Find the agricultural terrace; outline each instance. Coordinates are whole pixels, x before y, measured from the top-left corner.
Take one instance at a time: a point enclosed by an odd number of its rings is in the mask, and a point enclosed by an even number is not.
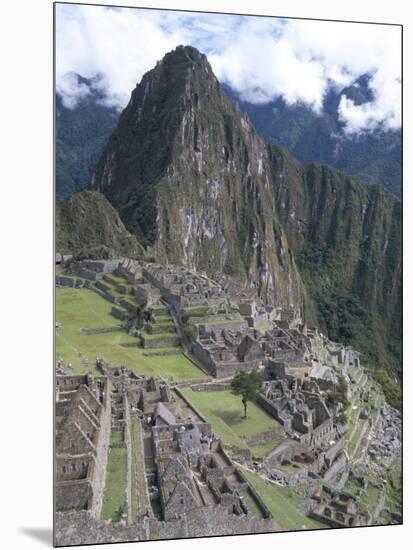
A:
[[[128,335],[120,326],[120,321],[111,315],[112,304],[90,289],[57,288],[56,293],[56,321],[60,324],[56,330],[56,356],[64,361],[73,365],[74,372],[79,373],[91,372],[98,375],[94,365],[97,356],[115,365],[124,365],[137,374],[158,376],[178,381],[190,379],[201,379],[206,376],[178,350],[177,354],[160,356],[138,347],[138,338]],[[112,327],[117,325],[120,329],[114,332],[87,335],[80,328],[95,328]]]

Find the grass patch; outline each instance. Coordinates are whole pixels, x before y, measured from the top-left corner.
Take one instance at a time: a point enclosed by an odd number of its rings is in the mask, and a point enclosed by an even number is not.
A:
[[[160,324],[169,322],[173,322],[171,315],[156,315],[155,313],[155,319],[154,324]]]
[[[115,518],[117,510],[122,506],[126,512],[125,496],[127,463],[127,453],[126,448],[112,448],[109,451],[105,488],[101,515],[101,519],[104,520],[112,518]]]
[[[137,374],[158,376],[178,381],[190,379],[201,379],[205,377],[204,373],[199,369],[182,354],[170,356],[143,356],[144,349],[137,347],[122,347],[122,344],[138,344],[138,339],[129,335],[124,331],[103,334],[85,335],[80,332],[80,328],[113,327],[114,319],[111,313],[112,304],[96,293],[88,289],[58,288],[56,292],[56,320],[62,325],[56,332],[56,356],[61,357],[63,361],[72,363],[74,372],[81,374],[89,372],[96,375],[100,374],[94,366],[95,358],[100,357],[117,366],[124,365]],[[86,361],[90,361],[93,365],[86,365]]]
[[[275,520],[282,531],[283,530],[320,529],[327,528],[326,525],[307,517],[299,511],[298,507],[302,499],[291,490],[268,482],[262,479],[259,475],[242,468],[242,470],[245,476],[261,497],[273,515]]]
[[[243,406],[240,397],[234,395],[229,391],[212,391],[200,392],[192,391],[191,388],[185,388],[181,390],[185,396],[207,419],[211,424],[213,429],[222,439],[225,445],[231,447],[248,448],[248,445],[240,438],[245,437],[251,437],[279,426],[281,435],[283,432],[281,425],[261,408],[256,403],[248,403],[248,418],[243,420]]]
[[[279,438],[272,439],[271,441],[262,444],[254,445],[250,446],[253,457],[257,459],[261,459],[265,457],[271,451],[277,446],[281,443],[284,438],[284,434],[280,434]]]
[[[262,330],[263,331],[271,328],[272,326],[272,322],[270,321],[260,321],[255,324],[255,328],[258,330]]]
[[[123,435],[122,431],[118,430],[114,430],[111,432],[110,443],[113,444],[118,444],[123,443]]]
[[[116,273],[111,272],[106,275],[103,279],[107,283],[111,284],[109,280],[107,279],[112,279],[115,283],[130,287],[136,286],[137,284],[138,283],[134,284],[131,283],[121,276],[114,274]]]
[[[263,515],[261,510],[256,501],[253,497],[250,492],[247,488],[245,488],[240,491],[240,495],[242,496],[244,501],[248,508],[254,516],[262,520],[263,516]]]

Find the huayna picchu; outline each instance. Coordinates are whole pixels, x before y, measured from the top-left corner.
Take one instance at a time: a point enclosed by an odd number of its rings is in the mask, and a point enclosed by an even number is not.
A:
[[[104,193],[119,213],[128,230],[135,234],[140,242],[150,246],[158,260],[204,270],[210,274],[223,273],[258,290],[258,295],[271,303],[291,307],[312,323],[318,323],[335,338],[357,345],[366,355],[366,360],[377,372],[383,369],[400,379],[401,288],[400,201],[379,186],[369,186],[329,167],[302,164],[281,147],[264,145],[248,119],[224,93],[205,56],[192,47],[178,47],[146,74],[132,93],[130,101],[124,110],[92,177],[91,187]],[[393,395],[395,386],[390,378],[388,392]]]
[[[265,144],[246,115],[225,93],[205,56],[192,46],[178,46],[141,78],[108,141],[85,190],[59,204],[56,268],[56,545],[68,545],[401,523],[402,518],[400,380],[401,287],[400,202],[394,195],[326,166],[301,163],[282,147]]]

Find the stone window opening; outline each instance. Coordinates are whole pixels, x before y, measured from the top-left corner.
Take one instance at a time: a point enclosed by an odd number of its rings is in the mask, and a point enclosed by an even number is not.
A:
[[[64,465],[62,468],[63,473],[65,474],[66,472],[66,468]]]
[[[76,471],[76,467],[75,463],[72,463],[72,470],[75,471]]]

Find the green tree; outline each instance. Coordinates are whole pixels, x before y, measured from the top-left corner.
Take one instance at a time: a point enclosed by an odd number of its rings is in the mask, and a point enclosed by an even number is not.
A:
[[[231,383],[231,393],[241,396],[244,409],[244,418],[247,418],[247,405],[248,401],[255,401],[259,390],[263,381],[262,375],[256,371],[247,372],[245,371],[241,371],[235,375]]]

